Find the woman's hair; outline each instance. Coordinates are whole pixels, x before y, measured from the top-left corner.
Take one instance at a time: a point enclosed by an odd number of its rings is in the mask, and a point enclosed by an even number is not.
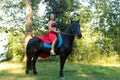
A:
[[[54,16],[54,21],[55,19],[55,14],[53,13],[52,12],[49,16],[49,20],[50,22],[50,17],[52,13]]]

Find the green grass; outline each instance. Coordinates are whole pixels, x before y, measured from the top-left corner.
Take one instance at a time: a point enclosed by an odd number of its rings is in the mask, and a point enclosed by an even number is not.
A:
[[[30,74],[26,75],[24,72],[25,68],[25,63],[14,63],[4,62],[0,63],[0,80],[60,80],[59,76],[58,72],[59,74],[59,62],[53,62],[44,61],[40,62],[37,62],[37,71],[40,73],[37,75],[33,75],[31,71]],[[68,62],[65,65],[64,69],[65,79],[68,80],[120,80],[120,67],[118,66],[102,66],[94,65],[84,64]]]

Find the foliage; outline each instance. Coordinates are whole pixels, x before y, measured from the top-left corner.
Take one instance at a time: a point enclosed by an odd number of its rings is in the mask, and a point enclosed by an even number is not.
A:
[[[56,14],[56,21],[58,22],[60,30],[63,32],[70,22],[71,19],[80,19],[80,23],[83,36],[80,40],[76,39],[75,40],[73,47],[73,51],[68,60],[71,61],[89,63],[93,63],[101,61],[103,61],[103,63],[119,63],[119,59],[120,51],[119,46],[120,48],[120,37],[119,39],[120,31],[120,18],[119,20],[120,14],[120,2],[116,0],[67,0],[31,0],[33,4],[32,5],[33,12],[32,27],[32,31],[35,36],[38,35],[42,35],[46,33],[47,24],[49,15],[52,12]],[[23,39],[24,41],[23,27],[25,24],[25,0],[17,0],[19,1],[13,0],[0,0],[0,10],[1,8],[0,15],[0,30],[5,32],[10,35],[9,36],[9,44],[7,45],[8,50],[8,59],[12,59],[13,58],[17,55],[21,55],[21,59],[24,54]],[[43,8],[39,7],[40,3],[45,3],[46,5],[46,10],[44,16],[39,15],[39,11]],[[20,46],[15,46],[15,45],[19,45]]]
[[[0,27],[13,27],[13,25],[16,29],[17,28],[21,26],[25,23],[25,10],[24,6],[25,6],[23,2],[20,0],[15,1],[17,0],[12,1],[14,0],[5,0],[1,2],[4,3],[1,5],[3,5],[1,9],[2,12],[1,17],[2,15],[2,19]]]
[[[18,29],[16,30],[12,28],[11,29],[11,33],[9,33],[8,40],[8,44],[6,46],[7,50],[8,48],[7,55],[7,59],[10,60],[18,62],[22,61],[24,56],[25,51],[24,48],[24,37],[23,30],[21,27],[18,31]]]
[[[100,59],[101,63],[119,63],[119,50],[118,48],[120,47],[119,38],[120,27],[119,27],[118,23],[120,20],[118,20],[118,16],[120,15],[115,13],[119,13],[119,9],[114,10],[116,7],[117,9],[119,5],[114,5],[120,2],[112,1],[91,0],[91,1],[87,3],[89,3],[89,7],[83,6],[79,9],[81,14],[81,24],[82,32],[83,36],[81,40],[77,40],[75,41],[72,55],[70,55],[69,60],[77,62],[79,61],[85,63],[94,63],[98,62],[98,64]],[[117,18],[112,18],[112,17],[116,17]],[[112,22],[113,21],[115,22]]]
[[[54,13],[56,15],[55,18],[55,19],[57,22],[61,31],[64,31],[65,29],[68,25],[68,24],[72,18],[73,15],[72,14],[73,12],[74,14],[79,7],[78,4],[79,6],[79,2],[78,1],[80,0],[45,0],[46,3],[47,1],[46,13],[45,18],[47,18],[47,21],[50,13]]]

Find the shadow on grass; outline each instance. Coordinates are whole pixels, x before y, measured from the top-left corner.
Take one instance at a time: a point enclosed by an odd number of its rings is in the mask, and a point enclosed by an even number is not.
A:
[[[91,65],[83,64],[79,64],[67,62],[65,65],[64,69],[65,79],[68,80],[119,80],[120,78],[119,76],[120,72],[120,67],[107,67],[99,66]],[[25,64],[21,64],[24,66],[20,67],[19,66],[15,68],[4,68],[0,69],[0,80],[60,80],[59,75],[59,62],[40,62],[39,64],[38,62],[36,68],[37,66],[38,75],[33,75],[31,71],[30,74],[26,75],[24,72],[25,68]]]

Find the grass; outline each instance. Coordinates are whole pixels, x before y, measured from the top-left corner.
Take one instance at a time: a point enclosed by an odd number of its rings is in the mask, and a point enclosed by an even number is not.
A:
[[[30,74],[26,75],[24,72],[25,68],[25,63],[16,63],[4,62],[0,63],[0,80],[60,80],[59,76],[58,72],[59,74],[59,62],[53,62],[55,61],[50,62],[46,61],[41,61],[43,62],[37,62],[37,71],[40,73],[37,75],[33,75],[31,71]],[[104,66],[96,65],[84,64],[68,62],[65,65],[64,69],[65,79],[68,80],[120,80],[120,67],[118,66],[112,65],[114,66],[109,65],[111,66]]]

